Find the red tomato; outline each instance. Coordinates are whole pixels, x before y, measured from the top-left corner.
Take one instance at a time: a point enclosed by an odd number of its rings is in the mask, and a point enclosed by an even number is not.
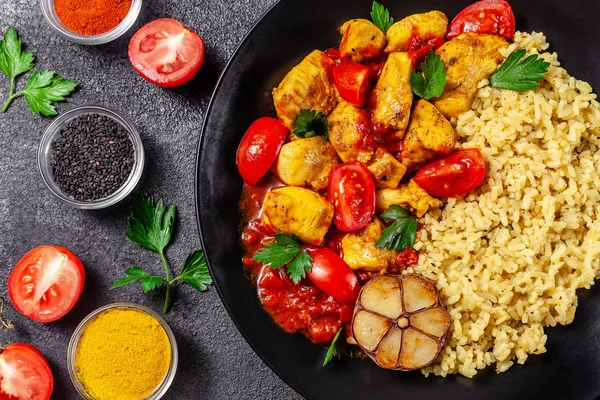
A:
[[[462,197],[482,184],[485,175],[486,169],[485,161],[479,149],[474,148],[458,150],[446,157],[432,162],[420,169],[413,179],[424,190],[431,195],[439,197]]]
[[[415,47],[409,49],[408,54],[412,61],[413,67],[418,67],[425,56],[432,50],[436,49],[446,42],[444,39],[439,37],[434,37],[424,41],[419,40]]]
[[[346,101],[358,107],[362,107],[366,104],[367,97],[371,84],[371,77],[372,72],[371,68],[351,60],[343,59],[333,69],[333,76],[336,87],[341,97]]]
[[[401,266],[405,266],[416,265],[418,262],[418,253],[413,248],[407,247],[402,251],[397,254],[395,261],[397,265]]]
[[[465,32],[473,32],[485,34],[495,34],[510,39],[514,36],[515,30],[515,18],[509,3],[503,0],[482,0],[467,7],[458,14],[453,20],[449,26],[447,33],[447,39],[449,40]]]
[[[0,399],[23,400],[48,400],[52,394],[54,382],[52,372],[44,356],[36,348],[24,343],[12,343],[0,352]]]
[[[403,139],[399,138],[398,132],[390,129],[386,127],[380,123],[375,123],[371,125],[371,130],[365,141],[366,145],[374,147],[383,148],[389,151],[393,152],[397,152],[402,151],[403,147]]]
[[[325,54],[335,61],[339,60],[341,58],[341,54],[339,49],[331,48],[324,51]]]
[[[360,285],[354,272],[350,266],[340,257],[328,248],[322,247],[315,250],[309,250],[308,253],[313,259],[311,271],[307,273],[308,278],[318,287],[331,297],[345,305],[354,305],[358,296],[360,289]]]
[[[162,18],[151,22],[145,25],[134,34],[129,44],[128,51],[130,61],[136,71],[147,80],[161,87],[170,88],[182,85],[190,81],[199,71],[204,59],[205,50],[203,41],[198,34],[174,19]]]
[[[341,307],[340,312],[340,321],[345,322],[351,322],[353,315],[354,310],[354,306],[346,305],[345,305]]]
[[[254,185],[264,176],[276,159],[288,133],[288,129],[280,122],[276,118],[263,117],[256,120],[247,130],[239,145],[237,152],[237,165],[239,172],[243,179],[247,184]]]
[[[327,192],[327,198],[334,206],[334,222],[337,228],[345,232],[357,230],[363,228],[372,220],[375,210],[375,187],[372,175],[368,169],[360,162],[352,162],[337,165],[330,171]]]
[[[8,295],[15,308],[24,315],[39,322],[49,322],[57,320],[66,314],[73,308],[80,296],[84,285],[85,275],[83,264],[72,252],[65,248],[54,246],[38,246],[26,253],[17,263],[8,278]]]

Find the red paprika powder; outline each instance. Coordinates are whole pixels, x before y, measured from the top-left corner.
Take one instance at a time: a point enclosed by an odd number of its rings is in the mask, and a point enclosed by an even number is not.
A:
[[[132,0],[55,0],[54,4],[57,15],[60,20],[66,28],[76,33],[89,36],[103,34],[115,28],[126,16],[131,8]]]

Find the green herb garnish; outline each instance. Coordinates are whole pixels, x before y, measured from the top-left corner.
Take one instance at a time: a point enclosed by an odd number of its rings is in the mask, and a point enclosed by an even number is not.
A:
[[[30,108],[33,112],[48,116],[56,115],[57,113],[52,103],[64,100],[76,87],[77,83],[71,80],[63,78],[57,75],[52,71],[34,71],[23,90],[15,93],[15,80],[18,76],[31,70],[34,66],[34,57],[32,52],[22,52],[21,40],[13,27],[9,27],[0,41],[0,71],[7,75],[10,81],[9,97],[0,111],[0,112],[5,113],[14,99],[20,96],[24,96]]]
[[[413,247],[416,240],[417,220],[408,210],[398,205],[391,205],[390,208],[381,214],[382,218],[387,221],[394,221],[389,227],[385,229],[381,236],[376,243],[376,247],[392,250],[401,251],[408,247]]]
[[[338,341],[339,338],[344,327],[341,327],[335,335],[331,344],[329,347],[324,360],[322,366],[326,366],[332,359],[334,355],[339,358],[340,358],[344,351],[345,347],[345,340]]]
[[[533,54],[525,58],[526,50],[520,49],[511,53],[497,71],[490,77],[490,86],[501,89],[505,89],[518,92],[524,92],[536,88],[539,84],[539,80],[543,79],[548,70],[550,63],[545,61],[536,54]]]
[[[132,208],[132,212],[128,222],[128,227],[125,233],[130,240],[150,250],[159,254],[164,267],[166,278],[149,274],[141,268],[136,266],[124,270],[126,276],[117,280],[109,289],[113,289],[139,280],[144,294],[166,284],[166,293],[163,313],[168,313],[171,303],[171,287],[177,281],[183,281],[199,291],[207,291],[207,284],[212,284],[212,279],[208,270],[207,264],[202,250],[196,250],[189,254],[184,263],[181,273],[173,278],[171,276],[169,265],[164,252],[171,241],[177,208],[173,205],[167,207],[162,200],[154,201],[152,197],[146,194],[140,194],[135,200]]]
[[[298,137],[303,138],[307,138],[315,136],[322,136],[327,139],[328,137],[328,118],[321,112],[317,112],[310,110],[302,109],[293,125],[294,129],[293,133]]]
[[[423,99],[428,100],[434,97],[438,97],[442,94],[446,81],[446,73],[444,69],[444,64],[439,55],[432,50],[427,55],[421,67],[422,69],[422,74],[417,72],[411,73],[411,79],[412,89],[414,93]]]
[[[10,330],[14,330],[14,326],[11,320],[5,318],[3,314],[4,312],[5,301],[3,297],[0,296],[0,325],[6,329]]]
[[[266,247],[257,252],[253,258],[254,261],[260,262],[274,269],[279,269],[287,264],[287,270],[289,277],[294,283],[298,283],[302,279],[306,277],[306,272],[310,271],[312,267],[313,259],[306,251],[302,251],[302,245],[299,238],[295,235],[277,234],[274,237],[275,241],[266,244]]]
[[[372,10],[370,14],[372,20],[375,25],[382,30],[385,35],[394,22],[394,19],[390,17],[389,11],[382,5],[378,2],[374,1],[372,5]]]

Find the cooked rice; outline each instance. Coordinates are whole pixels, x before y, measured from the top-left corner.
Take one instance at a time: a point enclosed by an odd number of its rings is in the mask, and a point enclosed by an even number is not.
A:
[[[421,255],[419,266],[407,270],[421,273],[436,282],[451,317],[451,325],[446,344],[435,364],[423,370],[424,375],[431,373],[443,376],[454,372],[472,378],[477,371],[495,363],[496,373],[504,372],[516,362],[523,364],[530,354],[544,354],[547,337],[543,327],[572,323],[577,304],[576,288],[589,288],[600,274],[600,138],[600,106],[589,84],[571,77],[559,64],[556,53],[542,52],[548,48],[545,35],[534,33],[518,33],[506,54],[523,47],[530,53],[538,53],[552,65],[540,88],[523,94],[490,88],[484,80],[471,109],[455,120],[462,147],[478,147],[486,158],[488,171],[484,185],[463,199],[450,199],[442,209],[431,211],[422,219],[425,229],[421,230],[417,247]]]

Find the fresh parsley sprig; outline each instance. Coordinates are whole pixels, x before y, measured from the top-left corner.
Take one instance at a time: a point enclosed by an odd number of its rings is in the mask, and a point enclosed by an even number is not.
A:
[[[135,266],[124,270],[126,276],[119,279],[109,288],[112,289],[120,287],[133,282],[139,281],[143,292],[146,293],[166,285],[165,301],[163,310],[165,314],[169,311],[171,303],[171,289],[173,284],[178,281],[183,281],[199,291],[207,291],[207,284],[212,284],[212,279],[209,273],[203,250],[196,250],[189,254],[184,263],[181,273],[173,278],[171,274],[165,251],[171,241],[175,221],[176,209],[174,205],[167,207],[161,199],[155,202],[151,195],[141,194],[135,199],[132,209],[132,213],[128,222],[128,227],[125,233],[130,240],[150,250],[159,254],[165,270],[165,278],[147,273],[142,268]]]
[[[372,5],[372,10],[370,14],[372,20],[375,25],[382,30],[385,35],[394,22],[394,19],[390,15],[389,10],[379,3],[374,1]]]
[[[20,96],[24,97],[32,111],[47,116],[52,116],[57,114],[52,103],[64,100],[76,87],[77,83],[71,80],[63,78],[48,70],[41,72],[35,70],[30,77],[24,89],[15,93],[15,81],[18,76],[31,70],[34,66],[34,55],[30,52],[23,52],[21,40],[16,31],[13,27],[9,27],[0,41],[0,70],[10,79],[9,97],[0,110],[2,113],[6,112],[13,100]]]
[[[312,110],[301,109],[295,122],[293,123],[294,129],[293,133],[298,137],[303,138],[307,138],[315,136],[323,136],[326,140],[328,137],[328,119],[323,113]]]
[[[435,97],[439,97],[442,93],[446,82],[446,73],[444,69],[444,64],[439,55],[432,50],[427,55],[421,67],[422,69],[422,74],[417,72],[411,73],[411,79],[412,89],[415,94],[424,99],[428,100]]]
[[[334,355],[339,358],[344,353],[345,347],[345,342],[343,339],[340,341],[338,340],[343,330],[342,326],[338,331],[334,337],[332,342],[329,347],[324,360],[322,366],[326,366],[332,359]]]
[[[408,247],[413,247],[416,241],[417,219],[406,209],[398,205],[391,205],[390,208],[381,214],[382,218],[387,221],[394,221],[389,227],[385,229],[381,236],[375,244],[377,247],[392,250],[401,251]]]
[[[526,50],[520,49],[511,53],[497,71],[490,77],[490,86],[501,89],[505,89],[518,92],[524,92],[536,88],[539,84],[539,80],[543,79],[548,70],[550,63],[543,60],[537,54],[533,54],[525,58]]]
[[[287,264],[287,270],[289,278],[295,283],[306,277],[306,272],[310,271],[312,267],[313,259],[306,251],[302,251],[302,245],[299,238],[296,235],[274,234],[274,241],[266,244],[266,247],[257,252],[253,258],[254,261],[257,261],[269,266],[270,268],[279,269]]]
[[[5,318],[3,314],[4,312],[5,301],[3,297],[1,295],[0,298],[0,326],[3,327],[8,330],[14,330],[14,326],[11,320]]]

